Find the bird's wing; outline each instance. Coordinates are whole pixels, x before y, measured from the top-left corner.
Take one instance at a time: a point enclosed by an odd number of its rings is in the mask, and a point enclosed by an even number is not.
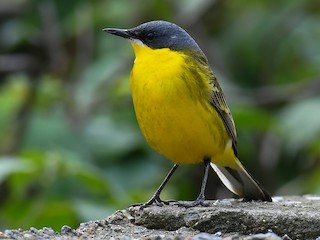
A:
[[[224,96],[222,90],[213,73],[212,74],[210,80],[210,84],[212,87],[212,92],[211,96],[210,103],[217,111],[221,117],[228,132],[230,136],[232,141],[232,146],[235,154],[237,157],[237,137],[236,130],[233,118]]]

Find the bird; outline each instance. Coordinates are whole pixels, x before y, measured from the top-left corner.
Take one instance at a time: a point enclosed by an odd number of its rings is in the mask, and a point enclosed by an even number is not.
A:
[[[161,20],[156,20],[143,23],[135,27],[127,29],[111,28],[103,28],[104,32],[129,40],[133,48],[135,57],[130,77],[130,86],[132,94],[133,104],[138,124],[143,135],[149,145],[174,163],[172,168],[150,200],[140,206],[144,208],[153,204],[160,205],[171,203],[160,198],[162,190],[178,167],[187,164],[204,164],[204,172],[199,195],[193,202],[183,205],[186,207],[205,206],[205,192],[210,165],[226,187],[232,192],[247,201],[257,200],[271,202],[272,198],[268,192],[252,177],[241,163],[238,157],[237,146],[237,135],[234,121],[222,90],[214,73],[211,69],[207,58],[194,39],[181,27],[173,23]]]

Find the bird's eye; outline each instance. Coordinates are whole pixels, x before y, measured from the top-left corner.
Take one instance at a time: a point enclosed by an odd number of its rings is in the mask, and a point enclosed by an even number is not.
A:
[[[154,33],[148,33],[146,36],[146,40],[149,42],[153,41],[155,37]]]

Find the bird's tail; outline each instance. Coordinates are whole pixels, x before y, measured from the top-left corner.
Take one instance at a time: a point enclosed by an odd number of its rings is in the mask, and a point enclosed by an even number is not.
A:
[[[211,163],[211,166],[215,171],[225,186],[231,191],[237,195],[247,200],[260,200],[265,201],[272,202],[272,199],[268,192],[265,191],[250,175],[243,166],[238,159],[236,159],[237,169],[215,165],[214,163]]]

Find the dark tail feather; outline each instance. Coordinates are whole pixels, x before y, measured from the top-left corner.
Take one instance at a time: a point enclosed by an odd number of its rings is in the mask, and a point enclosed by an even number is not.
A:
[[[215,170],[217,174],[223,183],[229,190],[237,195],[246,199],[247,200],[260,200],[265,201],[272,202],[272,199],[268,192],[265,191],[250,175],[245,169],[237,158],[236,161],[238,168],[236,170],[229,167],[224,167],[216,165],[213,163],[211,163],[211,167]]]

